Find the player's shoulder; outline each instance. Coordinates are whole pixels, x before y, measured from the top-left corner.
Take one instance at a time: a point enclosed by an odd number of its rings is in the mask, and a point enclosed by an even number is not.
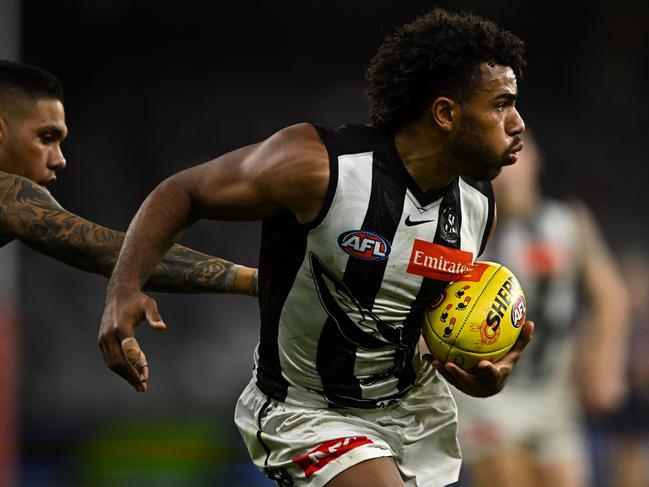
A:
[[[298,123],[278,130],[265,140],[256,146],[255,150],[251,152],[256,167],[266,173],[270,171],[275,172],[291,171],[298,170],[302,172],[308,171],[311,167],[317,167],[327,164],[328,158],[326,149],[314,125],[307,123]]]
[[[322,144],[318,131],[315,125],[307,122],[303,122],[287,126],[277,131],[264,142],[276,147],[287,148],[296,148],[304,149],[313,146],[317,146]]]
[[[354,154],[354,153],[371,152],[381,148],[389,136],[389,132],[383,132],[374,126],[354,123],[350,123],[335,127],[326,127],[318,124],[314,124],[319,136],[322,140],[331,155]]]
[[[329,154],[314,125],[306,123],[300,123],[280,129],[251,150],[243,163],[246,179],[254,182],[255,186],[270,200],[291,211],[297,216],[299,221],[307,221],[316,214],[321,205],[327,190],[329,179]]]
[[[284,146],[296,146],[318,148],[325,147],[330,148],[334,145],[342,150],[347,146],[370,146],[379,142],[380,136],[379,130],[370,125],[356,124],[351,123],[335,127],[331,127],[311,122],[304,122],[288,126],[274,133],[268,140],[272,144]]]

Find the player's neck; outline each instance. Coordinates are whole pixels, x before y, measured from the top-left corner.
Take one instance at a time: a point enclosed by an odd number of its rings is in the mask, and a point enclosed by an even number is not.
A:
[[[449,163],[449,156],[446,151],[445,145],[438,134],[427,124],[423,123],[423,119],[409,123],[401,129],[395,132],[394,137],[396,148],[406,168],[419,187],[425,192],[437,190],[449,184],[458,175],[453,171],[448,171],[453,165]]]

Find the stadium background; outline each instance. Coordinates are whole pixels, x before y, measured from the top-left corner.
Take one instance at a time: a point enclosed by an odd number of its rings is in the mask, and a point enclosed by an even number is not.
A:
[[[10,43],[14,28],[17,59],[44,67],[59,76],[65,85],[69,139],[63,147],[69,164],[53,193],[65,208],[101,224],[124,230],[143,198],[166,176],[232,149],[261,140],[287,124],[308,120],[330,125],[366,121],[363,70],[381,41],[393,28],[435,4],[454,10],[465,9],[492,18],[526,41],[529,66],[520,87],[520,111],[537,136],[546,155],[545,189],[554,196],[576,195],[591,205],[615,250],[646,245],[649,236],[644,215],[648,206],[647,167],[649,48],[649,4],[620,0],[613,5],[605,2],[441,1],[370,1],[187,2],[108,0],[55,2],[4,0],[0,15],[18,14],[0,22]],[[249,379],[258,329],[257,301],[246,297],[156,295],[170,330],[158,335],[142,326],[138,332],[151,364],[150,391],[139,395],[105,367],[95,341],[106,283],[102,278],[78,272],[20,246],[19,261],[20,376],[17,382],[20,485],[40,487],[155,485],[159,487],[217,485],[240,487],[268,485],[252,468],[232,422],[235,399]],[[260,224],[201,222],[182,241],[202,251],[254,266],[257,260]]]

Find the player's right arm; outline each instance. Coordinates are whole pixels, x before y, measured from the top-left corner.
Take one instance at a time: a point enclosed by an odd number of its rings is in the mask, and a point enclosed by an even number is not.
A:
[[[300,124],[281,130],[261,143],[239,149],[203,164],[178,173],[161,183],[146,199],[131,222],[109,284],[98,340],[107,365],[133,385],[137,391],[145,391],[148,371],[144,357],[133,338],[135,325],[145,320],[158,330],[165,327],[152,300],[141,293],[142,286],[163,255],[183,231],[199,219],[238,220],[251,220],[267,218],[286,210],[294,214],[298,222],[307,223],[316,217],[324,200],[329,179],[329,168],[327,152],[314,127],[308,124]],[[122,347],[125,339],[129,347]]]

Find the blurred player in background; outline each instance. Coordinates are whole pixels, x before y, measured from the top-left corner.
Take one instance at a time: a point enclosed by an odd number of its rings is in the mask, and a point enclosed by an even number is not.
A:
[[[448,388],[429,361],[422,361],[417,351],[423,311],[431,300],[482,252],[494,223],[494,201],[490,182],[504,166],[516,162],[525,126],[515,106],[523,63],[523,41],[482,18],[434,10],[398,30],[380,48],[367,71],[371,125],[347,125],[334,130],[306,123],[284,128],[266,140],[171,176],[150,194],[131,223],[110,284],[99,337],[130,337],[141,318],[142,284],[180,230],[201,218],[232,220],[263,219],[260,271],[261,339],[255,355],[254,377],[239,399],[234,417],[257,467],[283,486],[300,485],[338,487],[442,486],[456,480],[461,459],[456,437],[456,408]],[[480,370],[469,374],[453,364],[438,364],[436,369],[457,387],[475,396],[488,396],[500,390],[531,336],[533,324],[527,323],[514,349],[496,363],[481,361]],[[141,381],[129,366],[105,357],[107,364],[141,391]],[[446,262],[436,267],[411,259],[414,254],[427,256],[426,262]]]
[[[501,393],[487,400],[479,401],[456,392],[460,421],[460,442],[473,485],[480,487],[583,487],[588,485],[588,454],[581,407],[597,412],[608,411],[617,406],[625,395],[626,383],[624,375],[625,353],[629,315],[628,295],[617,264],[589,211],[579,201],[563,202],[544,197],[541,192],[539,175],[543,159],[534,139],[528,131],[525,135],[525,147],[517,164],[504,170],[493,183],[498,205],[498,228],[484,258],[506,265],[517,275],[526,293],[527,316],[536,322],[535,339],[527,351],[527,357],[510,377],[508,387]],[[587,309],[581,309],[581,293],[587,297]]]

